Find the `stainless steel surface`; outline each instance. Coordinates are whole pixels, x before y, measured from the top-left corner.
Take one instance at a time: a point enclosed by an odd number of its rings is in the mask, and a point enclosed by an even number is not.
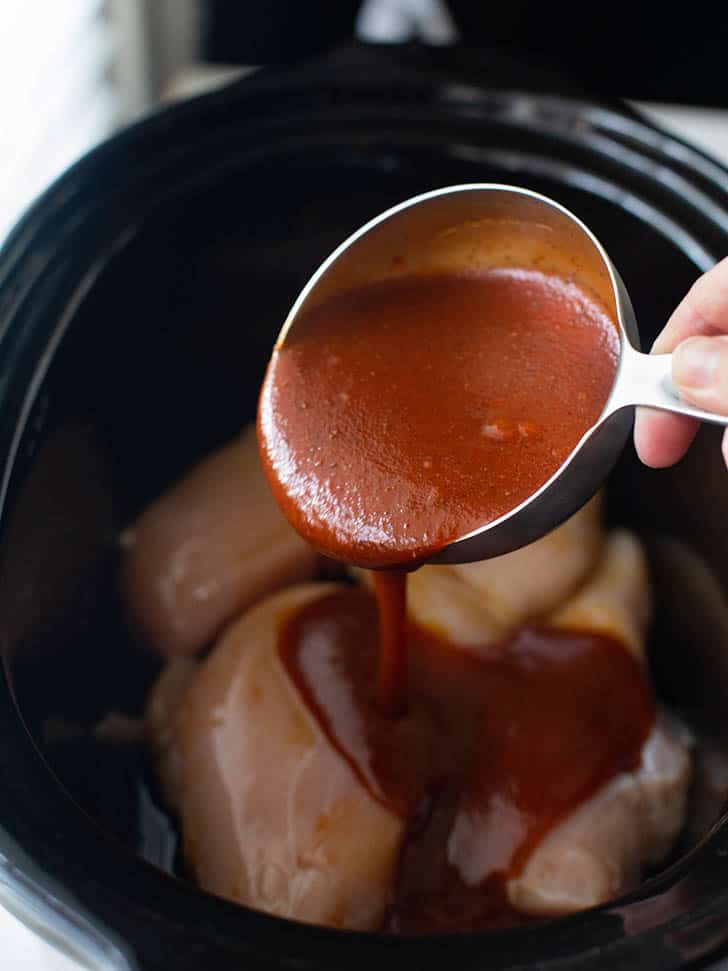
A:
[[[612,404],[615,408],[621,400],[624,408],[631,405],[646,406],[679,414],[702,421],[724,426],[728,425],[728,416],[710,412],[694,407],[679,397],[671,378],[672,364],[672,354],[650,355],[637,351],[626,342],[622,349],[622,366],[617,384],[612,393]]]
[[[728,417],[699,410],[680,400],[670,379],[671,356],[641,354],[635,313],[623,283],[600,242],[576,216],[560,204],[538,193],[515,186],[484,183],[452,186],[419,195],[384,212],[351,235],[325,260],[298,296],[280,332],[277,345],[281,347],[302,311],[330,296],[374,280],[415,273],[493,266],[536,266],[544,272],[566,276],[596,295],[613,316],[619,328],[621,350],[615,381],[604,410],[557,472],[526,501],[500,518],[456,540],[438,553],[432,561],[456,563],[485,559],[509,552],[538,538],[572,515],[604,482],[630,434],[633,406],[644,405],[727,426]]]

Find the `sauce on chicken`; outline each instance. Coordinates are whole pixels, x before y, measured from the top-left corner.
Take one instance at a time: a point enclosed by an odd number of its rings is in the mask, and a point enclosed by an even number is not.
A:
[[[323,597],[291,614],[279,634],[279,651],[291,678],[327,736],[372,795],[408,823],[387,929],[407,933],[427,933],[493,929],[525,921],[509,905],[505,889],[549,829],[617,774],[635,770],[655,716],[651,692],[641,665],[617,640],[595,634],[526,627],[502,644],[463,650],[410,623],[407,634],[406,712],[394,719],[380,708],[378,682],[380,631],[377,603],[368,591],[351,588]]]

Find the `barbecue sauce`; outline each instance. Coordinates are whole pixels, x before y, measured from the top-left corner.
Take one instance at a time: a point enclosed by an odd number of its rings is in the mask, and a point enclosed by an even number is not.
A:
[[[652,695],[641,667],[621,644],[601,636],[527,627],[499,646],[462,649],[406,621],[406,573],[454,539],[505,514],[536,491],[558,469],[602,411],[614,379],[619,351],[617,327],[602,306],[570,281],[533,270],[506,268],[394,278],[331,297],[306,311],[273,356],[261,394],[258,429],[263,465],[277,501],[295,528],[318,549],[345,562],[375,569],[375,595],[356,588],[316,600],[289,618],[280,634],[279,651],[290,676],[329,738],[376,800],[407,821],[393,905],[385,927],[404,934],[480,930],[524,922],[507,904],[506,886],[550,828],[617,774],[635,769],[654,718]]]
[[[617,774],[635,770],[655,716],[651,692],[641,665],[622,644],[601,635],[525,627],[506,642],[481,648],[455,646],[413,624],[408,625],[406,643],[406,711],[394,719],[380,704],[378,684],[380,625],[376,600],[368,591],[352,587],[315,601],[290,617],[280,634],[279,651],[291,678],[327,736],[374,798],[407,821],[407,830],[387,929],[412,934],[483,930],[523,923],[527,919],[510,908],[506,893],[506,880],[518,875],[533,850],[550,829]]]

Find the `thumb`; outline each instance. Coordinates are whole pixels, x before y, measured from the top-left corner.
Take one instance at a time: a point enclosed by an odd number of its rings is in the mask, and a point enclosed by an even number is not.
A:
[[[672,370],[673,380],[682,397],[687,401],[703,409],[720,414],[728,414],[728,335],[715,337],[694,337],[683,342],[673,351]]]

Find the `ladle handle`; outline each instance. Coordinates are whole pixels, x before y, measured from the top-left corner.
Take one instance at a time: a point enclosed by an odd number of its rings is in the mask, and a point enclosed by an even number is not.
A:
[[[629,405],[650,407],[686,416],[702,421],[724,426],[728,426],[728,416],[706,411],[691,405],[681,398],[672,381],[672,354],[651,355],[642,353],[630,347],[624,347],[618,378],[613,395],[613,402],[615,409]]]

